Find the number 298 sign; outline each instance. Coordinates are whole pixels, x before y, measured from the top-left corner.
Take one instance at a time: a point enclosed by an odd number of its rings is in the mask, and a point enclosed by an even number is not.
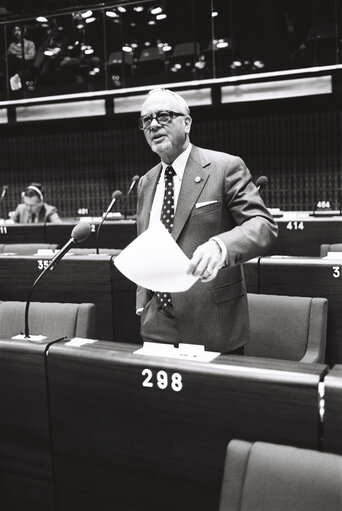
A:
[[[143,387],[147,388],[151,388],[155,387],[162,390],[169,388],[175,392],[181,391],[183,387],[182,377],[180,373],[176,373],[168,374],[165,370],[160,370],[155,373],[149,368],[144,368],[141,373],[144,378],[142,384]]]

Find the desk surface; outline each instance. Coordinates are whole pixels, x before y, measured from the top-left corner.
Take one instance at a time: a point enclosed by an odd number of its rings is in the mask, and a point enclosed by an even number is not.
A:
[[[241,357],[223,356],[209,364],[154,357],[134,355],[135,347],[122,344],[100,342],[74,348],[61,341],[49,349],[48,363],[55,475],[58,502],[62,511],[157,510],[201,511],[217,509],[227,443],[233,438],[270,441],[317,449],[319,442],[319,420],[317,410],[317,387],[326,369],[324,365],[309,365],[272,361],[257,361],[259,367],[253,367],[252,361]]]

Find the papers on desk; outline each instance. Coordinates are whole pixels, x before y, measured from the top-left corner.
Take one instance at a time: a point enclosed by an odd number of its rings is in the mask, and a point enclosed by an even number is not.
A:
[[[328,252],[327,255],[322,258],[323,259],[330,259],[341,260],[342,258],[342,252]]]
[[[138,237],[131,243],[115,258],[114,263],[121,273],[137,284],[153,291],[170,292],[179,292],[186,291],[195,283],[198,278],[188,273],[190,266],[190,261],[172,237],[161,223],[157,222]]]
[[[134,354],[141,355],[175,358],[185,360],[190,360],[202,362],[209,362],[221,354],[218,352],[205,351],[204,346],[182,343],[179,344],[179,348],[175,348],[173,345],[169,344],[148,342],[144,342],[143,347],[135,351]]]

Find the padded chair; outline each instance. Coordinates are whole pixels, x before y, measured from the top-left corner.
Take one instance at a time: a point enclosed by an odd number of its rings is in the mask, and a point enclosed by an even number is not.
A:
[[[39,249],[47,249],[56,250],[58,246],[57,244],[33,243],[21,243],[16,244],[6,244],[0,245],[0,253],[15,253],[18,255],[31,255],[36,254]]]
[[[232,440],[228,446],[225,464],[219,511],[337,511],[342,509],[342,456],[299,448],[260,442],[251,443],[239,440]]]
[[[335,244],[321,244],[320,247],[320,257],[324,257],[328,255],[328,252],[342,252],[342,243],[337,243]]]
[[[80,304],[68,303],[31,302],[29,310],[29,333],[34,335],[39,334],[44,335],[49,338],[64,337],[62,336],[71,337],[94,338],[95,332],[95,305],[88,303]],[[24,332],[24,322],[26,302],[10,301],[0,302],[0,337],[4,338],[8,338]]]
[[[259,357],[297,361],[311,363],[323,363],[325,354],[327,322],[327,313],[328,301],[324,298],[318,298],[257,294],[247,293],[250,319],[250,341],[245,347],[245,355]]]

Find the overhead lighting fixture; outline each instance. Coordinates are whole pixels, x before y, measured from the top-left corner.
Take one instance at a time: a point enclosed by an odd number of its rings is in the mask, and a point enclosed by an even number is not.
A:
[[[211,16],[213,17],[217,17],[219,13],[216,11],[212,11]]]
[[[122,46],[122,51],[129,53],[130,53],[134,50],[133,49],[130,45],[126,44],[127,45]]]
[[[52,49],[47,49],[44,51],[44,55],[47,56],[49,56],[50,57],[54,55],[54,53]]]
[[[259,60],[255,60],[253,63],[254,67],[259,68],[257,69],[261,69],[265,67],[265,65],[263,61]]]
[[[82,18],[88,18],[92,16],[93,12],[90,10],[88,10],[81,13]]]
[[[142,12],[144,9],[144,7],[142,6],[136,6],[132,9],[137,12]]]
[[[230,67],[233,69],[238,68],[240,68],[242,66],[242,62],[239,60],[234,60],[231,65]]]
[[[144,43],[145,48],[146,47],[147,47],[151,46],[151,42],[147,41]]]
[[[48,19],[46,17],[42,16],[38,16],[36,19],[36,21],[40,23],[44,23],[48,22]]]
[[[119,12],[124,13],[128,12],[127,11],[126,8],[122,6],[118,6],[118,8],[117,8]]]
[[[156,15],[162,13],[162,8],[160,6],[152,8],[150,12],[152,13],[150,14]]]
[[[162,50],[165,52],[171,51],[172,50],[172,46],[167,43],[166,42],[163,46]]]
[[[225,39],[221,39],[216,42],[216,47],[219,48],[225,48],[229,46],[229,45],[228,41],[223,40]]]
[[[167,16],[165,13],[160,13],[162,14],[158,14],[156,17],[157,20],[162,20],[168,17]]]
[[[84,53],[87,55],[94,53],[94,49],[90,47],[88,47],[88,48],[84,50]]]
[[[107,17],[116,18],[118,17],[118,14],[114,11],[106,11],[106,15]]]
[[[150,25],[155,25],[156,24],[155,20],[149,20],[148,23]]]
[[[97,20],[96,19],[95,17],[90,17],[85,20],[87,24],[91,23]]]

